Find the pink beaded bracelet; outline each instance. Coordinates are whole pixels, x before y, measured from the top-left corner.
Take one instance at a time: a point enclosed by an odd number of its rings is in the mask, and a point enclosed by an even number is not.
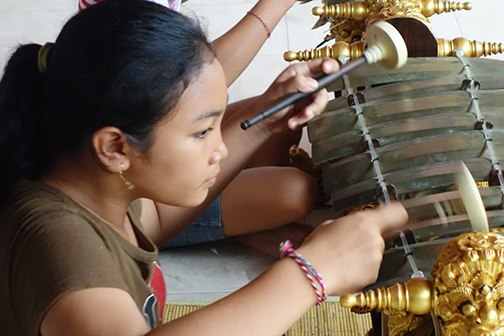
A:
[[[327,287],[322,277],[314,267],[300,254],[296,252],[292,246],[292,244],[288,239],[280,244],[280,249],[281,257],[289,257],[293,259],[299,266],[304,273],[307,278],[310,282],[310,284],[314,291],[317,298],[317,305],[321,304],[326,300],[328,296],[327,291]]]

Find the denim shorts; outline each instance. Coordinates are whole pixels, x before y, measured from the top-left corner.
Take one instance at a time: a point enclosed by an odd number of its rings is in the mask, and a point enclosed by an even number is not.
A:
[[[220,197],[217,197],[194,222],[180,233],[160,246],[161,249],[172,247],[184,246],[213,241],[221,240],[225,238],[222,225],[221,214],[221,202]]]

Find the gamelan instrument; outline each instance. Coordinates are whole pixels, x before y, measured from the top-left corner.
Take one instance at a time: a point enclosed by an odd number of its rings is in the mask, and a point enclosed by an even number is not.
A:
[[[358,313],[373,312],[373,336],[504,336],[504,178],[502,168],[504,157],[504,61],[479,57],[504,53],[503,43],[480,42],[460,37],[451,40],[434,36],[428,17],[438,14],[472,9],[472,4],[442,0],[323,0],[323,5],[312,8],[312,13],[319,18],[314,28],[329,24],[328,34],[316,48],[283,53],[286,61],[304,61],[316,58],[329,57],[339,60],[343,68],[361,57],[368,46],[365,39],[371,26],[379,22],[386,22],[394,27],[405,41],[409,57],[405,65],[392,70],[372,64],[359,65],[328,85],[327,89],[335,94],[324,113],[308,122],[308,137],[312,147],[312,170],[320,175],[323,192],[330,201],[335,217],[389,203],[396,200],[404,204],[414,224],[396,239],[387,242],[384,256],[377,282],[360,293],[341,297],[341,304]]]
[[[448,243],[469,232],[474,231],[472,224],[477,222],[470,213],[483,212],[489,228],[496,230],[504,225],[504,212],[503,205],[504,181],[501,164],[504,158],[504,61],[479,58],[466,58],[459,56],[446,58],[410,58],[405,66],[392,72],[370,65],[362,66],[332,85],[330,89],[342,95],[330,101],[327,111],[308,123],[308,134],[312,147],[312,160],[321,168],[324,192],[330,197],[335,214],[341,215],[396,200],[403,203],[416,223],[404,234],[408,242],[398,240],[388,242],[377,283],[367,289],[377,291],[381,288],[414,282],[413,290],[426,289],[423,280],[437,278],[430,271],[441,267],[439,261]],[[468,187],[460,182],[460,164],[461,160],[476,182]],[[466,188],[481,194],[481,203],[485,208],[471,206],[475,201],[463,197]],[[473,272],[466,271],[467,279],[482,280]],[[474,263],[481,269],[483,256],[475,256]],[[388,316],[394,323],[405,322],[396,316]],[[484,249],[486,237],[476,237]],[[424,279],[413,276],[417,270],[425,275]],[[403,292],[399,302],[407,297]],[[375,302],[372,296],[366,302]]]

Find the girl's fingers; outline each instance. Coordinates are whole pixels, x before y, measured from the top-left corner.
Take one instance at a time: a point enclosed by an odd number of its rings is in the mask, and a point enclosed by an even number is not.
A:
[[[295,115],[288,120],[288,125],[290,129],[294,130],[300,125],[304,124],[314,117],[320,114],[324,110],[328,100],[328,95],[327,90],[323,89],[312,96],[313,101],[306,106],[302,108],[301,112]]]
[[[408,215],[403,205],[398,202],[394,202],[389,205],[377,208],[369,211],[368,216],[371,216],[370,220],[376,224],[381,234],[385,236],[391,232],[397,232],[403,229],[405,229],[408,223]]]
[[[338,63],[333,59],[317,59],[311,61],[299,63],[290,66],[279,75],[277,79],[264,95],[266,101],[278,101],[296,92],[311,93],[304,99],[292,106],[281,111],[275,116],[271,116],[266,122],[269,128],[274,129],[281,129],[285,130],[285,123],[281,126],[275,123],[281,120],[287,120],[287,128],[294,130],[322,112],[327,104],[328,99],[328,95],[325,89],[318,90],[319,86],[317,81],[314,77],[323,73],[330,73],[338,69]]]
[[[280,74],[277,79],[281,82],[289,79],[298,75],[301,75],[310,77],[314,77],[322,73],[330,73],[338,70],[339,66],[336,60],[332,59],[316,59],[305,62],[297,63],[288,67],[285,71]]]

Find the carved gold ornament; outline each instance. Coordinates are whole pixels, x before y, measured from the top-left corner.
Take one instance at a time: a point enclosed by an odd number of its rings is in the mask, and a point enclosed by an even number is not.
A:
[[[445,336],[497,336],[504,335],[504,237],[494,232],[486,233],[472,232],[463,234],[447,243],[443,248],[432,270],[432,279],[412,279],[404,284],[396,284],[388,288],[381,288],[353,295],[344,295],[340,301],[343,306],[351,308],[353,312],[361,313],[373,311],[382,311],[389,316],[388,328],[391,336],[398,336],[422,327],[432,312]]]
[[[344,57],[355,59],[361,56],[365,46],[364,37],[368,26],[378,21],[388,21],[394,25],[400,30],[408,46],[410,57],[441,57],[454,56],[459,49],[465,57],[479,57],[504,53],[503,43],[474,41],[461,37],[450,40],[435,37],[431,29],[429,18],[433,15],[472,9],[472,4],[468,2],[461,2],[437,0],[380,0],[350,1],[334,4],[326,0],[323,5],[312,8],[312,14],[319,18],[314,28],[330,23],[329,33],[324,37],[322,44],[334,40],[334,45],[296,51],[288,51],[284,53],[284,61],[305,61],[313,59],[327,57],[337,59]]]

